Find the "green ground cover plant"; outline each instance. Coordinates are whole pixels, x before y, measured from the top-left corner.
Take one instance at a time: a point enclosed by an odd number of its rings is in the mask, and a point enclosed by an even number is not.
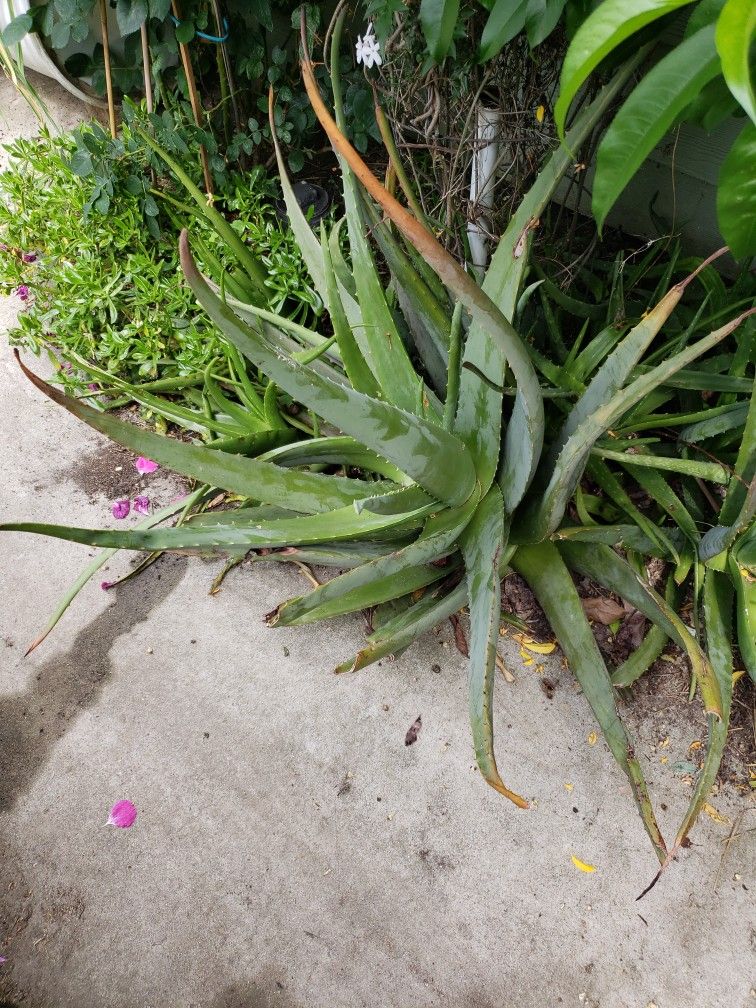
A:
[[[23,368],[36,387],[90,426],[130,449],[199,482],[198,495],[176,526],[102,530],[19,522],[5,523],[2,530],[50,535],[106,550],[182,551],[322,564],[343,572],[304,596],[282,603],[267,618],[271,625],[298,624],[370,608],[374,627],[364,647],[336,671],[353,672],[409,646],[423,633],[468,605],[470,620],[469,714],[475,754],[483,779],[522,809],[529,801],[503,782],[493,749],[493,694],[501,609],[501,577],[515,570],[531,587],[627,780],[662,870],[683,846],[716,775],[726,737],[733,681],[732,619],[752,629],[754,462],[752,343],[731,338],[752,324],[753,299],[743,279],[717,305],[710,262],[634,263],[631,269],[585,271],[569,295],[543,277],[528,275],[534,232],[565,170],[638,65],[632,60],[577,114],[564,148],[556,149],[513,217],[481,285],[444,250],[433,233],[378,181],[345,136],[337,55],[330,64],[335,113],[330,113],[317,84],[303,23],[303,74],[310,101],[340,160],[346,220],[314,232],[295,200],[280,150],[277,154],[288,215],[312,283],[329,312],[331,335],[291,320],[264,306],[250,250],[232,238],[228,253],[237,257],[250,297],[232,295],[222,275],[202,276],[195,232],[181,234],[181,266],[194,295],[237,354],[268,379],[264,404],[274,418],[288,401],[307,409],[308,436],[261,448],[259,441],[186,443],[135,427],[61,392]],[[690,804],[670,845],[661,834],[636,750],[619,716],[614,688],[643,673],[645,659],[668,638],[680,647],[691,665],[691,686],[705,710],[709,740]],[[613,669],[606,667],[575,588],[575,574],[588,575],[642,613],[653,626],[644,653]],[[697,635],[677,615],[673,594],[690,575],[702,603]],[[659,509],[654,527],[615,485],[625,466]],[[682,401],[678,390],[708,391],[723,386],[716,413]],[[652,588],[644,562],[661,556],[671,577],[666,595]],[[529,339],[528,307],[537,297],[547,332]],[[682,424],[687,437],[662,444],[654,432]],[[218,511],[208,507],[218,487],[238,505]],[[696,433],[689,428],[713,413],[720,425]],[[338,54],[344,15],[336,20],[330,52]],[[703,442],[721,453],[701,460],[694,446]],[[690,291],[700,283],[707,293],[691,311]],[[397,171],[409,207],[416,204],[405,177]],[[693,508],[702,495],[710,510]]]

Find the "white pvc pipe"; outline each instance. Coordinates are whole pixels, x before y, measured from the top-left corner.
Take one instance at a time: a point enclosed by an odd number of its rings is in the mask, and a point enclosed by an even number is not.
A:
[[[477,113],[475,140],[471,171],[470,194],[470,209],[471,217],[467,229],[472,265],[479,270],[484,270],[488,262],[488,244],[489,220],[486,211],[492,211],[494,204],[494,187],[496,168],[499,156],[499,141],[501,114],[500,110],[481,106]]]
[[[79,100],[92,105],[101,106],[103,102],[98,98],[88,94],[80,89],[67,77],[63,74],[51,58],[37,33],[28,33],[20,43],[24,66],[56,81]],[[29,11],[31,5],[30,0],[0,0],[0,30],[4,29],[13,18]],[[12,47],[12,53],[16,47]]]

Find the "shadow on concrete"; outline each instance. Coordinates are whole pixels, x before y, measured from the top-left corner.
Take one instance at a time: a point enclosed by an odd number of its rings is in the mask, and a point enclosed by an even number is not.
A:
[[[167,598],[183,577],[187,563],[187,557],[172,556],[162,558],[145,577],[138,577],[110,591],[114,602],[78,634],[67,652],[52,655],[37,671],[36,676],[25,691],[0,699],[0,811],[8,811],[31,786],[49,758],[55,746],[83,711],[95,705],[114,670],[108,655],[115,641],[145,621],[152,610]],[[50,647],[49,639],[42,647]]]
[[[284,985],[281,981],[258,975],[254,979],[246,980],[231,984],[225,987],[216,994],[212,1001],[208,1003],[207,1008],[301,1008],[300,1003],[292,1000]]]

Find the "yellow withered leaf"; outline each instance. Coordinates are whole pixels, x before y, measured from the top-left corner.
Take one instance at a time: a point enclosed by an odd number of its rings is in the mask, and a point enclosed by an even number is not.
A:
[[[703,811],[716,823],[724,825],[730,825],[730,821],[727,817],[722,815],[715,807],[708,803],[703,804]]]
[[[543,105],[539,105],[536,110],[535,115],[536,119],[538,123],[542,123],[544,119],[545,112],[545,108]]]
[[[581,871],[587,873],[594,873],[597,869],[593,866],[584,862],[573,855],[572,854],[571,859],[573,864]]]
[[[546,642],[544,643],[538,642],[522,634],[517,633],[513,635],[514,639],[523,647],[536,654],[547,655],[553,653],[556,649],[556,642]]]
[[[588,744],[592,746],[595,745],[598,740],[598,735],[596,731],[591,731],[587,737]]]

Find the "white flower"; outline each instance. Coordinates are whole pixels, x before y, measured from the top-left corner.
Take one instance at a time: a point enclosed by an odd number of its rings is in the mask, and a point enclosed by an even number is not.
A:
[[[380,54],[379,43],[373,32],[373,27],[371,22],[363,38],[359,36],[356,45],[356,57],[358,64],[363,63],[366,68],[370,69],[375,65],[380,66],[382,62]]]

